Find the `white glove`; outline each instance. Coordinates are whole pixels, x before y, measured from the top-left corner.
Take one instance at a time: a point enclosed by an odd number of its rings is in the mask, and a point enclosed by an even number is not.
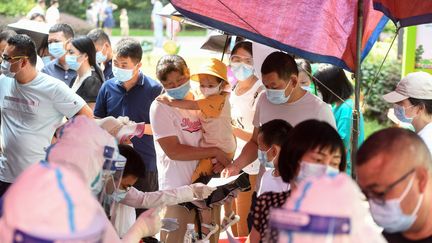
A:
[[[160,231],[162,225],[161,220],[159,213],[162,210],[159,208],[153,208],[146,211],[140,215],[130,229],[123,238],[123,242],[138,242],[144,237],[152,236],[156,234]]]
[[[116,118],[118,119],[117,120],[124,125],[128,125],[129,121],[130,121],[129,117],[125,116],[120,116]]]
[[[194,183],[196,184],[191,184],[190,186],[192,189],[194,197],[198,200],[203,200],[207,198],[215,189],[216,191],[216,187],[210,187],[204,184],[200,183]]]

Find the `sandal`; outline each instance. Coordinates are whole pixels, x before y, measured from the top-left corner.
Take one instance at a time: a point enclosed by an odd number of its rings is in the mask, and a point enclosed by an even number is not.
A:
[[[209,241],[210,237],[214,234],[219,230],[219,226],[218,225],[213,223],[211,224],[203,224],[202,222],[201,226],[207,228],[209,231],[209,233],[205,234],[203,234],[203,239],[198,240],[197,242],[204,242]]]
[[[232,212],[231,213],[229,217],[224,216],[224,218],[221,225],[222,228],[221,231],[222,232],[226,231],[228,228],[235,224],[240,220],[240,216],[234,214],[236,213]]]

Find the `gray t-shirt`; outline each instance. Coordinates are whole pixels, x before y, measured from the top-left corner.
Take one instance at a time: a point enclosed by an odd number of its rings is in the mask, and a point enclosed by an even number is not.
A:
[[[45,153],[44,148],[50,145],[52,137],[56,129],[61,123],[64,116],[69,118],[75,115],[85,105],[85,101],[71,90],[68,86],[61,81],[43,73],[39,72],[35,79],[26,84],[20,84],[14,79],[8,78],[4,76],[0,76],[0,94],[2,149],[7,161],[0,161],[0,181],[12,183],[19,174],[31,164],[39,161],[45,157]]]

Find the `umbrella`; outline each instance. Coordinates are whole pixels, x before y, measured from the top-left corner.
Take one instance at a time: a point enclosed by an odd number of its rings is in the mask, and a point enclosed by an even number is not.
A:
[[[176,10],[173,5],[169,3],[170,4],[165,5],[160,12],[156,13],[156,14],[166,18],[173,19],[171,20],[177,21],[181,23],[193,25],[198,27],[210,29],[210,27],[204,25],[197,22],[184,17],[181,13]]]
[[[425,23],[432,23],[432,1],[418,0],[403,1],[397,0],[374,0],[373,8],[382,12],[386,15],[397,25],[401,27],[424,24]]]
[[[45,23],[31,20],[20,20],[20,21],[13,23],[9,24],[8,27],[9,28],[13,30],[19,34],[25,34],[32,38],[35,43],[37,48],[41,45],[45,38],[47,38],[49,32],[50,26],[50,25]]]

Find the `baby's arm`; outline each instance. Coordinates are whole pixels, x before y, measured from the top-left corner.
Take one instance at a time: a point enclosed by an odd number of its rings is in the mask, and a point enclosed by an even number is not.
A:
[[[165,95],[162,95],[158,97],[157,100],[162,103],[170,106],[182,109],[191,110],[199,110],[198,102],[189,100],[180,100],[172,99]]]

